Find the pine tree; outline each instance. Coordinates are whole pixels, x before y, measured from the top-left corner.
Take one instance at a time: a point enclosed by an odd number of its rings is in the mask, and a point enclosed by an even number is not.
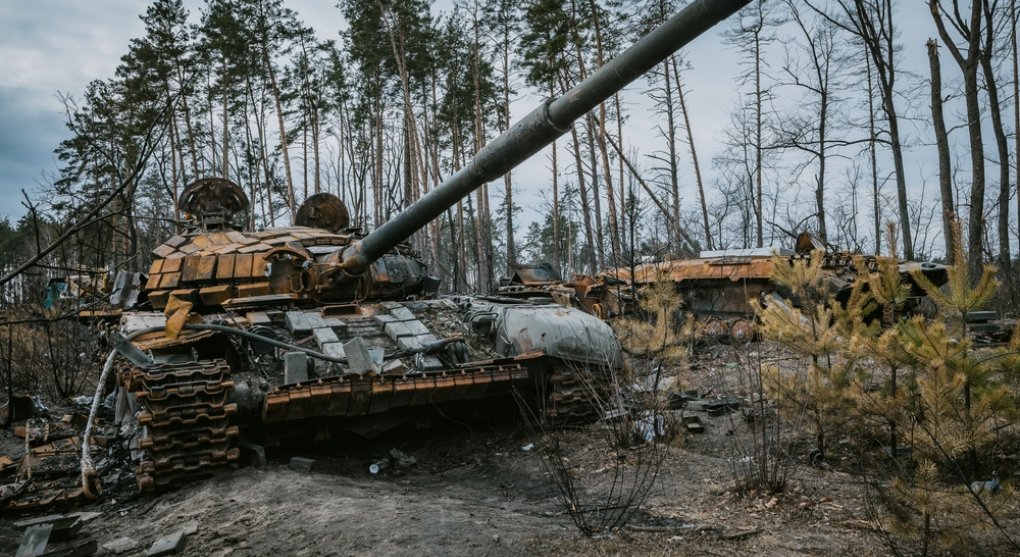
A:
[[[796,370],[774,367],[767,374],[767,385],[788,412],[808,411],[813,418],[815,433],[815,448],[824,458],[828,431],[846,422],[855,405],[851,388],[861,373],[858,364],[860,357],[848,342],[867,307],[866,298],[860,285],[855,286],[844,308],[834,307],[834,293],[830,281],[831,275],[823,270],[824,254],[817,250],[807,258],[789,259],[775,255],[772,260],[772,281],[781,289],[789,292],[789,298],[782,303],[773,300],[758,311],[763,336],[777,341],[797,354],[810,360],[804,370]]]

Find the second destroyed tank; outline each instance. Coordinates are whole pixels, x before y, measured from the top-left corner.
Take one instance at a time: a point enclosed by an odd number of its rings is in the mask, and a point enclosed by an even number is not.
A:
[[[894,261],[889,257],[831,250],[808,233],[800,233],[794,249],[768,248],[702,252],[698,258],[671,260],[640,264],[632,268],[622,268],[605,272],[605,276],[631,284],[635,290],[664,281],[672,282],[681,298],[683,314],[676,317],[679,324],[689,315],[694,319],[697,332],[702,338],[740,343],[750,341],[755,335],[755,304],[783,304],[789,294],[772,280],[775,264],[790,264],[797,260],[811,257],[812,253],[822,253],[822,271],[835,303],[845,304],[860,272],[857,261],[869,272],[877,272],[879,261]],[[947,266],[929,262],[895,261],[904,284],[910,285],[911,296],[906,305],[906,312],[925,312],[931,304],[925,293],[912,278],[912,273],[920,272],[938,287],[947,281]]]

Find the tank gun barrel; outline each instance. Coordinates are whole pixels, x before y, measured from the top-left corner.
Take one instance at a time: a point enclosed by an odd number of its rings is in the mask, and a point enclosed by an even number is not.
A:
[[[593,109],[701,34],[748,4],[750,0],[695,0],[684,9],[604,65],[600,69],[562,96],[543,104],[479,151],[469,163],[419,200],[369,234],[362,241],[350,246],[343,255],[342,267],[349,274],[360,274],[384,254],[483,184],[499,178],[567,132],[571,123]]]

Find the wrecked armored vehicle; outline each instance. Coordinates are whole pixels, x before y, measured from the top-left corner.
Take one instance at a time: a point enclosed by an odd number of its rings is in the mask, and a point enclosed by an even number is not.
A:
[[[191,218],[189,230],[158,246],[143,290],[153,311],[127,311],[121,316],[120,333],[131,340],[119,348],[127,360],[119,368],[118,419],[139,424],[133,448],[140,458],[136,477],[141,488],[154,488],[208,473],[239,458],[238,439],[271,445],[293,435],[327,438],[338,429],[370,436],[410,420],[422,408],[511,395],[512,390],[539,401],[546,416],[559,422],[593,414],[574,371],[582,369],[600,373],[621,367],[620,349],[610,328],[594,316],[555,304],[458,296],[435,298],[438,280],[428,274],[425,264],[404,244],[375,257],[363,273],[349,274],[343,269],[343,254],[364,239],[349,226],[343,202],[328,193],[312,196],[297,212],[297,226],[246,233],[234,226],[235,216],[247,211],[247,200],[242,189],[227,180],[212,178],[194,182],[181,194],[182,205]]]
[[[681,298],[684,315],[677,317],[683,320],[688,314],[694,318],[697,330],[702,337],[744,343],[754,337],[755,304],[781,303],[788,295],[771,280],[776,259],[789,262],[811,256],[812,252],[821,249],[819,242],[806,232],[798,236],[795,249],[772,248],[708,251],[700,253],[702,257],[640,264],[632,269],[622,268],[604,273],[631,283],[636,290],[665,280],[673,282]],[[836,302],[846,303],[858,275],[857,258],[870,271],[877,271],[879,261],[888,257],[824,250],[822,267]],[[912,298],[907,302],[907,311],[924,311],[926,295],[912,278],[912,272],[921,272],[935,285],[940,286],[947,281],[946,266],[935,263],[898,261],[898,267],[904,283],[910,285]]]

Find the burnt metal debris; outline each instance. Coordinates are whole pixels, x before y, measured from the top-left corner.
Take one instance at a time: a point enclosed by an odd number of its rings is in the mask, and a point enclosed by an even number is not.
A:
[[[920,273],[938,287],[947,281],[946,265],[929,262],[895,261],[890,257],[827,249],[808,233],[798,235],[795,249],[769,248],[707,251],[698,257],[650,262],[608,270],[596,276],[576,275],[568,282],[562,282],[550,264],[514,265],[515,272],[496,291],[501,296],[530,299],[550,299],[562,304],[571,305],[603,318],[634,314],[639,311],[638,299],[641,289],[666,281],[673,284],[680,298],[681,310],[675,317],[678,325],[692,317],[698,338],[743,343],[755,337],[755,308],[768,304],[786,304],[787,294],[772,279],[775,264],[786,265],[809,257],[816,252],[822,252],[822,268],[832,300],[841,304],[846,302],[861,271],[874,272],[881,261],[894,262],[903,280],[912,290],[904,311],[919,313],[931,311],[933,307],[924,292],[912,277],[915,272]],[[978,315],[973,320],[987,325],[988,337],[1010,331],[1012,323],[1002,324],[993,317]]]
[[[947,281],[946,265],[927,262],[897,261],[890,257],[831,250],[822,246],[807,233],[798,235],[795,250],[772,248],[702,252],[701,257],[641,264],[634,267],[618,269],[605,273],[629,284],[636,290],[662,281],[673,282],[683,302],[681,319],[690,314],[694,318],[698,331],[705,337],[740,343],[750,341],[755,333],[754,323],[756,306],[771,304],[785,304],[789,294],[772,280],[774,265],[788,265],[818,253],[822,254],[822,272],[833,300],[841,304],[846,302],[862,269],[867,272],[877,272],[880,260],[896,263],[903,282],[911,287],[911,296],[904,309],[909,312],[923,312],[929,309],[926,294],[912,278],[912,272],[921,272],[935,285],[940,286]]]

